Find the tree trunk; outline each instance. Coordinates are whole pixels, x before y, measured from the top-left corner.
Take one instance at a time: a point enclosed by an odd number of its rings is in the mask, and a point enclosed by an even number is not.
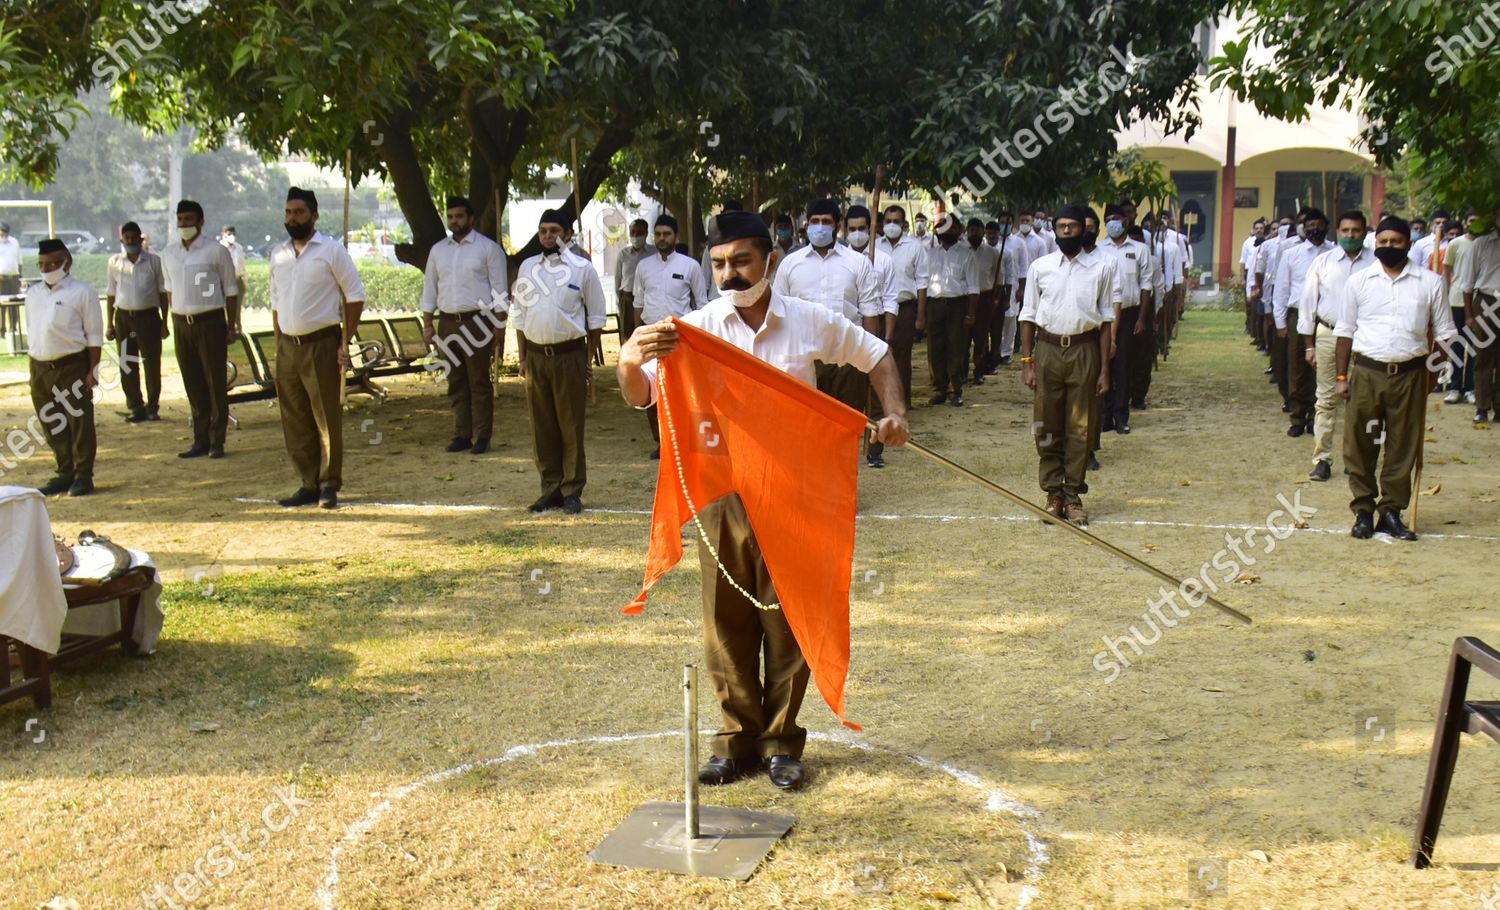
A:
[[[606,128],[587,157],[580,165],[578,179],[578,193],[569,192],[568,197],[557,207],[565,222],[570,222],[578,218],[574,198],[580,195],[586,204],[612,172],[612,160],[615,154],[628,146],[633,139],[633,130],[612,126]],[[540,244],[534,234],[515,256],[515,261],[522,261],[540,251]]]
[[[425,172],[410,135],[411,115],[405,111],[378,126],[382,139],[381,149],[401,211],[412,231],[414,241],[396,245],[397,259],[424,270],[429,249],[446,236],[445,219],[439,215],[428,185]]]

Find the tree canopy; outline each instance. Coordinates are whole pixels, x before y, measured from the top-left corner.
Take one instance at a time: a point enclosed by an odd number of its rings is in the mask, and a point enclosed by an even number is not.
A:
[[[351,158],[354,172],[389,180],[415,238],[402,257],[421,265],[428,246],[443,236],[442,196],[464,192],[481,211],[481,228],[492,235],[511,191],[542,192],[577,140],[581,196],[589,200],[603,187],[618,192],[631,177],[681,215],[689,192],[709,208],[732,196],[794,210],[812,196],[872,184],[879,168],[887,192],[923,190],[1025,204],[1100,191],[1121,123],[1147,116],[1190,130],[1196,119],[1186,101],[1198,63],[1193,27],[1218,11],[1219,0],[1143,0],[1128,5],[1049,0],[1018,6],[1005,0],[828,0],[815,4],[774,0],[251,0],[236,4],[178,3],[170,16],[130,0],[17,0],[0,12],[0,67],[19,116],[0,119],[0,149],[11,175],[37,183],[51,178],[81,92],[108,87],[116,110],[130,121],[162,131],[190,126],[210,148],[232,135],[266,159],[293,152],[334,167]],[[1013,165],[993,166],[1001,143],[1036,141],[1043,150]]]

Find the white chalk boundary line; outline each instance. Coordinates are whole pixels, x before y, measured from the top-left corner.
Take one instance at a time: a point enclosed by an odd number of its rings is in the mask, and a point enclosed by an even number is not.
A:
[[[417,511],[471,512],[522,512],[524,508],[498,505],[438,503],[434,502],[393,502],[343,499],[340,508],[372,508]],[[862,514],[857,516],[859,520],[956,522],[960,521],[1027,522],[1042,523],[1033,515],[954,515],[932,514]],[[1103,520],[1091,520],[1090,526],[1159,527],[1235,531],[1264,530],[1264,524],[1202,523],[1156,520]],[[1500,537],[1474,534],[1422,532],[1421,538],[1500,542]],[[589,507],[584,511],[602,514],[649,516],[653,513],[649,510],[599,508]],[[1338,535],[1348,535],[1348,527],[1327,528],[1308,527],[1292,529],[1295,534],[1304,532]],[[275,504],[275,500],[265,498],[235,497],[234,502],[253,504]],[[1375,539],[1385,539],[1386,535],[1377,535]]]
[[[370,809],[363,817],[348,825],[346,832],[331,850],[323,883],[314,894],[320,910],[331,910],[335,907],[340,879],[339,862],[345,851],[355,846],[394,806],[416,791],[479,769],[493,767],[536,754],[539,750],[595,744],[615,744],[682,736],[680,731],[584,737],[512,746],[499,756],[463,764],[433,773],[400,787]],[[877,746],[845,734],[835,735],[811,732],[807,735],[811,740],[839,744],[861,751],[886,754],[904,759],[923,768],[940,771],[956,781],[985,795],[984,811],[1007,813],[1016,820],[1027,842],[1026,884],[1020,894],[1016,910],[1026,910],[1041,892],[1035,883],[1040,881],[1050,861],[1049,846],[1032,824],[1042,818],[1041,812],[1006,791],[988,784],[976,774],[951,765]],[[706,736],[713,731],[700,731]]]

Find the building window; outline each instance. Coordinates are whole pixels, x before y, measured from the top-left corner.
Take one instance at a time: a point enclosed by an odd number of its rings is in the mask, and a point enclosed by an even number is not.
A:
[[[1303,206],[1321,209],[1332,221],[1343,211],[1362,208],[1363,200],[1363,178],[1360,174],[1345,172],[1292,172],[1282,171],[1276,173],[1274,217],[1288,216],[1293,218]]]
[[[1213,21],[1205,21],[1197,26],[1194,33],[1194,42],[1198,49],[1200,59],[1197,69],[1198,76],[1206,76],[1208,72],[1207,61],[1213,56],[1216,31],[1216,27]]]

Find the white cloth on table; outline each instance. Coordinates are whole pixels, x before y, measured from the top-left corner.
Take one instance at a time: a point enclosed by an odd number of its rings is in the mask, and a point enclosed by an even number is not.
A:
[[[131,637],[142,654],[154,653],[165,620],[160,602],[163,585],[159,571],[155,570],[154,561],[143,551],[126,548],[131,558],[130,567],[149,566],[153,568],[152,584],[141,594],[141,600]],[[62,633],[101,636],[113,634],[121,629],[120,601],[116,600],[68,610]],[[103,547],[73,547],[77,563],[63,578],[63,582],[75,577],[97,577],[113,566],[112,562],[97,569],[90,564],[90,556],[109,554]]]
[[[59,572],[56,553],[44,497],[36,489],[13,486],[0,486],[0,633],[48,653],[57,653],[68,610]]]

